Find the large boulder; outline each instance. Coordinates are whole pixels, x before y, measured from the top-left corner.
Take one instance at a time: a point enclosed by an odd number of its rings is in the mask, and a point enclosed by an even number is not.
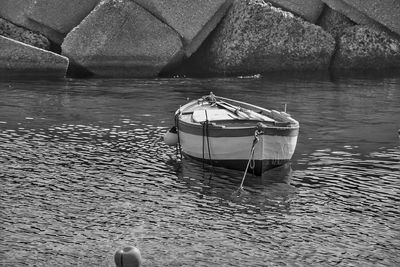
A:
[[[35,72],[43,73],[47,75],[65,76],[68,66],[68,59],[60,55],[19,42],[3,36],[0,36],[0,70],[3,72],[23,72],[27,74]]]
[[[326,31],[336,38],[340,37],[342,33],[346,28],[350,27],[355,26],[355,23],[349,19],[349,18],[342,14],[328,7],[325,7],[323,12],[319,20],[318,21],[318,25],[320,26]]]
[[[333,9],[345,15],[358,24],[362,25],[377,26],[377,29],[381,25],[396,33],[400,35],[400,0],[387,0],[383,1],[377,0],[321,0]]]
[[[375,69],[400,68],[400,41],[391,37],[387,33],[375,30],[366,26],[356,26],[345,29],[339,40],[337,48],[332,64],[333,69],[338,70],[344,70],[351,69],[355,70],[360,69]]]
[[[164,69],[180,61],[183,57],[182,43],[179,34],[136,3],[128,0],[107,0],[100,3],[85,19],[81,24],[68,34],[62,45],[62,53],[68,57],[75,65],[85,68],[95,75],[106,76],[155,77]]]
[[[0,5],[0,16],[16,24],[31,30],[39,32],[43,34],[55,43],[60,44],[67,33],[80,23],[86,16],[97,4],[99,0],[45,0],[1,0]]]
[[[183,39],[185,52],[187,56],[189,56],[196,51],[209,34],[217,25],[225,14],[233,0],[133,0],[143,7],[159,19],[168,25],[179,33]]]
[[[304,0],[300,1],[296,0],[268,0],[268,2],[270,2],[275,6],[279,7],[283,9],[291,12],[301,17],[310,22],[316,22],[319,17],[323,11],[324,3],[319,0]]]
[[[191,60],[191,64],[206,67],[206,71],[215,74],[222,74],[235,75],[261,73],[286,70],[291,71],[298,71],[328,69],[331,57],[334,51],[335,43],[334,38],[319,27],[280,9],[276,8],[261,0],[236,0],[227,15],[206,43]]]
[[[29,11],[28,15],[29,19],[45,27],[44,32],[42,32],[55,42],[60,44],[67,33],[80,23],[93,9],[98,4],[99,0],[67,0],[69,1],[61,0],[36,0],[34,4]]]
[[[17,25],[21,26],[25,26],[27,18],[26,19],[26,14],[28,11],[31,5],[35,0],[1,0],[0,3],[0,17],[1,17]]]
[[[17,26],[10,22],[4,19],[0,18],[0,35],[19,41],[36,47],[48,50],[50,47],[50,41],[44,36],[39,33],[33,32],[24,28]]]

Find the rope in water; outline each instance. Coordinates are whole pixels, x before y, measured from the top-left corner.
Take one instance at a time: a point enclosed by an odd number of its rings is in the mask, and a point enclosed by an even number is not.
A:
[[[258,144],[259,139],[259,135],[262,134],[262,131],[256,130],[254,135],[254,139],[252,145],[249,158],[244,174],[240,185],[239,190],[243,190],[243,186],[249,167],[253,170],[255,166],[254,153],[257,142]]]

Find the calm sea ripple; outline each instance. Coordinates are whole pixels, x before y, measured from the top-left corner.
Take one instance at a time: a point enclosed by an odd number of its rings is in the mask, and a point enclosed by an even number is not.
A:
[[[35,85],[38,91],[26,89],[32,81],[2,83],[0,106],[0,266],[114,266],[113,257],[116,250],[127,245],[135,245],[142,251],[144,266],[400,266],[400,146],[397,133],[379,132],[380,138],[374,134],[362,136],[346,130],[351,124],[359,134],[359,120],[367,113],[362,111],[361,102],[376,101],[387,104],[380,115],[382,129],[395,129],[393,111],[399,111],[400,82],[398,78],[378,94],[372,96],[371,91],[346,91],[347,97],[334,85],[314,92],[308,100],[299,82],[291,84],[271,83],[285,91],[290,86],[301,92],[292,101],[293,113],[302,123],[298,149],[292,163],[266,173],[261,177],[247,176],[243,193],[236,193],[243,173],[209,166],[203,169],[201,164],[186,159],[180,160],[175,150],[157,141],[170,126],[169,118],[184,94],[180,83],[189,84],[201,91],[202,83],[218,84],[222,81],[191,81],[137,82],[136,86],[131,85],[132,81],[75,81],[66,88],[64,82],[48,82],[54,87],[63,88],[54,91]],[[221,82],[237,94],[236,88],[259,88],[249,90],[254,94],[266,84],[259,80],[247,81],[232,79]],[[325,105],[326,119],[300,103],[313,105],[330,96],[346,99],[342,105]],[[161,87],[165,98],[155,103],[151,89]],[[270,103],[284,97],[275,90]],[[343,109],[349,109],[350,119],[344,122]],[[373,133],[375,123],[371,124],[363,130]],[[356,87],[355,82],[339,87]],[[307,87],[317,88],[322,83],[315,83]],[[106,90],[112,82],[115,90]],[[187,94],[195,95],[196,89]],[[347,105],[350,100],[353,109]]]

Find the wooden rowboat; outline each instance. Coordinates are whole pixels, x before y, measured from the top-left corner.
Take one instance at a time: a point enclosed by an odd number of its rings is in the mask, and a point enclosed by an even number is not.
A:
[[[295,150],[299,129],[299,123],[285,112],[265,109],[251,104],[222,97],[211,94],[190,102],[179,108],[175,114],[175,123],[178,145],[183,155],[216,166],[239,170],[252,172],[256,175],[260,175],[267,170],[284,164],[290,160]]]

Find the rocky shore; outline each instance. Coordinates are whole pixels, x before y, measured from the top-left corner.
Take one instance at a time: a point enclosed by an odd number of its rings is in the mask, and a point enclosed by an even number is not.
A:
[[[0,75],[15,72],[43,72],[58,76],[73,75],[115,77],[157,77],[161,75],[187,75],[199,73],[212,76],[261,74],[279,71],[335,71],[400,69],[400,2],[396,0],[379,1],[375,0],[270,0],[73,0],[1,0],[0,5]]]

